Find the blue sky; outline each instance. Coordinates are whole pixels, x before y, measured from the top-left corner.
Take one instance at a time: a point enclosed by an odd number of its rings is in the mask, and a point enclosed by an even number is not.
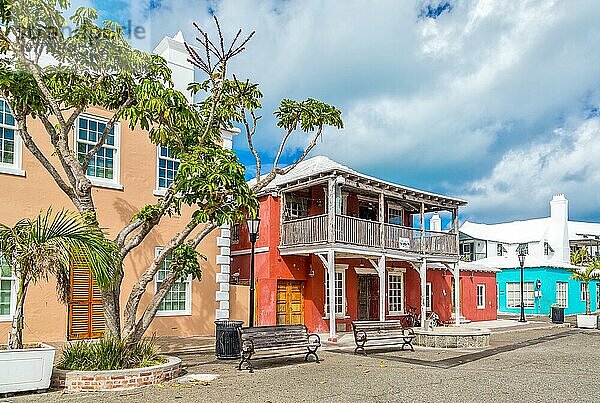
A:
[[[240,28],[258,33],[232,67],[238,76],[259,83],[265,95],[263,118],[257,137],[265,162],[272,158],[280,136],[271,114],[283,97],[298,99],[313,97],[335,105],[343,111],[345,130],[328,130],[313,154],[324,154],[359,171],[411,186],[466,198],[471,203],[463,212],[463,218],[487,223],[547,215],[552,194],[565,193],[569,199],[571,219],[600,222],[600,28],[600,1],[531,1],[505,2],[486,0],[458,1],[384,1],[212,0],[118,0],[102,1],[80,0],[101,9],[103,17],[145,26],[149,36],[135,44],[149,51],[164,37],[182,30],[189,41],[195,36],[193,21],[211,30],[211,14],[217,14],[228,36]],[[241,138],[234,145],[243,161],[252,169],[252,162]],[[284,159],[292,160],[306,139],[298,135]]]

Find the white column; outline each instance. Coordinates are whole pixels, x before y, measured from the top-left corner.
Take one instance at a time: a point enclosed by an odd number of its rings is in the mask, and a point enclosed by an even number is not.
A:
[[[426,301],[426,276],[427,260],[424,258],[421,264],[419,272],[420,274],[421,296],[421,326],[424,330],[425,326],[425,322],[427,318]]]
[[[455,264],[453,272],[455,285],[454,289],[455,309],[455,323],[457,326],[460,325],[461,308],[460,295],[460,272],[458,264]]]
[[[230,258],[230,224],[223,224],[220,230],[221,232],[216,241],[220,252],[216,259],[216,263],[220,268],[220,272],[216,274],[216,280],[218,287],[216,294],[216,300],[219,304],[215,314],[215,319],[229,319],[230,307],[229,302]]]
[[[328,286],[329,286],[329,328],[330,328],[329,335],[329,341],[337,341],[336,336],[336,317],[335,302],[336,298],[335,289],[335,253],[333,249],[328,250],[327,265],[328,274],[329,282]]]
[[[382,255],[379,260],[378,265],[379,282],[379,286],[380,292],[379,291],[380,307],[380,316],[379,314],[380,321],[385,321],[386,317],[385,318],[386,308],[386,259],[385,255]]]

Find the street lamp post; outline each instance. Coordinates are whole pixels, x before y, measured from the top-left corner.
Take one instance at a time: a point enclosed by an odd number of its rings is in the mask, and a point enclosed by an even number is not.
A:
[[[523,248],[519,248],[518,255],[519,262],[520,266],[520,300],[521,298],[520,305],[520,317],[519,322],[524,323],[526,322],[524,308],[524,267],[526,254]]]
[[[254,318],[255,314],[254,310],[255,304],[255,282],[254,278],[255,264],[254,262],[255,258],[255,243],[257,239],[260,223],[260,218],[247,219],[248,232],[251,244],[251,252],[250,275],[250,296],[249,319],[249,327],[254,327]]]

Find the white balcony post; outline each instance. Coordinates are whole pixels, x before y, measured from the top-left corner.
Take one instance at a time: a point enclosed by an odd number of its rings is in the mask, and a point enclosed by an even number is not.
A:
[[[385,201],[383,192],[379,194],[379,207],[378,211],[379,219],[379,231],[380,245],[381,249],[386,247],[385,236]]]
[[[336,210],[336,183],[334,178],[330,178],[328,181],[328,185],[327,194],[328,201],[327,205],[328,209],[328,242],[331,244],[335,242],[336,236],[335,232]]]
[[[425,322],[427,317],[426,296],[426,280],[427,260],[424,258],[421,264],[419,272],[420,274],[421,298],[421,328],[425,329],[426,325]]]
[[[336,316],[335,303],[336,299],[335,288],[335,253],[333,249],[329,249],[327,256],[327,266],[329,282],[328,281],[329,293],[329,341],[337,341],[336,336]]]
[[[455,287],[454,288],[455,310],[455,323],[457,326],[460,325],[461,308],[460,291],[460,272],[458,264],[455,264],[453,271]]]
[[[380,321],[385,321],[386,317],[386,272],[386,256],[382,255],[379,260],[378,263],[379,284],[379,288],[380,316],[379,314]]]
[[[421,252],[425,253],[425,207],[424,202],[421,202],[420,209],[420,225],[421,233],[420,248]]]

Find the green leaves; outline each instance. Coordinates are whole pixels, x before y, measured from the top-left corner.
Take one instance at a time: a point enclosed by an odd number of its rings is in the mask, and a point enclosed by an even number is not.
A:
[[[291,132],[295,130],[300,126],[300,129],[305,132],[312,132],[326,125],[335,127],[339,129],[343,127],[343,122],[341,118],[341,111],[336,108],[321,101],[310,98],[301,102],[288,99],[283,99],[279,107],[274,113],[278,120],[277,126]]]
[[[170,256],[171,260],[170,269],[177,273],[177,279],[181,280],[186,278],[189,276],[196,280],[201,280],[202,274],[201,265],[200,267],[199,259],[206,260],[206,257],[198,253],[196,249],[184,243],[174,249]]]

